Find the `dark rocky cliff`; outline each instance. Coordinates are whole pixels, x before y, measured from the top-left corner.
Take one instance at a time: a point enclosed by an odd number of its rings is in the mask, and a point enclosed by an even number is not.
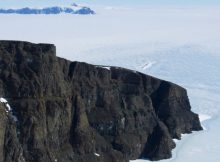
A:
[[[190,110],[191,109],[186,90],[178,85],[165,81],[137,72],[121,68],[113,67],[109,69],[84,63],[76,62],[72,62],[55,56],[55,45],[43,44],[34,44],[26,42],[6,41],[0,41],[0,97],[5,97],[12,108],[12,112],[6,112],[6,105],[0,102],[0,162],[128,162],[129,159],[146,158],[153,160],[165,159],[171,157],[171,151],[175,146],[173,138],[181,139],[180,133],[188,133],[202,129],[197,115]]]

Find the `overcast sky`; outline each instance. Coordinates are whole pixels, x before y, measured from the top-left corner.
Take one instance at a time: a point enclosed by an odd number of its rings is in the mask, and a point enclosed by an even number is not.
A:
[[[93,5],[91,4],[97,5],[95,4],[108,5],[182,5],[180,6],[185,5],[212,5],[210,6],[216,5],[220,5],[220,0],[73,0],[75,1],[71,0],[0,0],[0,8],[9,7],[14,7],[33,6],[42,6],[61,5],[68,5],[75,2],[77,3],[84,4],[88,4]]]

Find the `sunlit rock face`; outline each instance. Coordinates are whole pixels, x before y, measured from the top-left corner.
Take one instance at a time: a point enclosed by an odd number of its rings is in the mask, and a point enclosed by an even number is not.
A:
[[[48,44],[34,44],[26,42],[10,41],[0,41],[0,97],[4,98],[10,106],[11,110],[7,112],[7,105],[3,102],[0,103],[0,162],[53,162],[57,161],[62,162],[80,162],[84,161],[101,162],[127,162],[132,159],[143,158],[154,160],[166,159],[171,157],[171,151],[175,146],[172,138],[180,138],[181,133],[188,133],[202,129],[197,114],[192,113],[186,90],[178,85],[165,81],[134,71],[117,67],[110,67],[96,66],[85,63],[77,62],[72,62],[56,56],[56,50],[54,45]]]

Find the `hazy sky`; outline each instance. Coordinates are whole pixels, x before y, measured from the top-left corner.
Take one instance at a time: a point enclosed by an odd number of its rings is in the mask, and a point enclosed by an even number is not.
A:
[[[112,5],[182,5],[213,5],[220,5],[220,0],[0,0],[0,8],[5,7],[12,7],[31,6],[42,6],[61,5],[68,5],[74,2],[78,3],[87,4],[91,4]]]

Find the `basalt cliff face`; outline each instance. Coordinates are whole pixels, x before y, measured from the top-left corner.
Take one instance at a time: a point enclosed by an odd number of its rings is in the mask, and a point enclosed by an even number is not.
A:
[[[0,41],[0,96],[6,99],[12,110],[8,112],[6,103],[0,103],[0,162],[127,162],[132,159],[143,158],[147,158],[153,160],[166,159],[171,157],[171,150],[176,146],[172,139],[176,138],[180,139],[182,133],[188,133],[202,129],[197,114],[192,113],[186,90],[178,85],[149,76],[138,72],[116,67],[111,67],[107,68],[78,62],[73,62],[57,57],[55,53],[55,46],[48,44],[34,44],[26,42],[8,41]]]

